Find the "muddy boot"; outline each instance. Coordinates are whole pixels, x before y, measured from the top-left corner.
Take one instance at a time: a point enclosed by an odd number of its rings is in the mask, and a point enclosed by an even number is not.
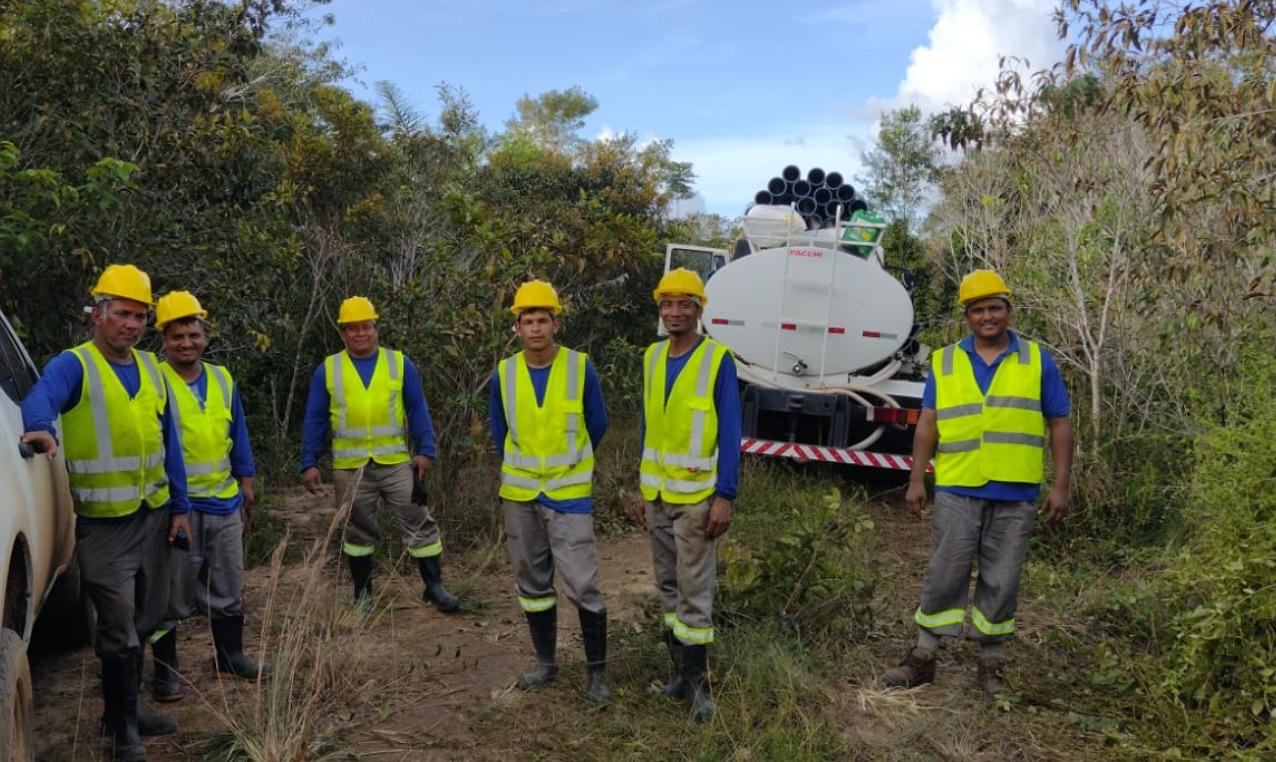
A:
[[[220,674],[228,674],[247,679],[255,680],[269,672],[269,666],[259,666],[243,652],[243,615],[234,617],[212,619],[210,625],[212,630],[215,649],[215,669]]]
[[[121,762],[145,762],[146,756],[138,725],[139,687],[136,670],[136,662],[132,655],[121,657],[113,657],[102,660],[102,681],[104,708],[102,723],[103,734],[110,737],[111,759]]]
[[[183,689],[177,673],[178,663],[176,640],[176,627],[164,633],[162,637],[152,641],[152,648],[154,667],[151,684],[151,690],[154,700],[165,703],[180,700],[183,696]]]
[[[710,697],[710,687],[707,675],[707,647],[703,645],[685,645],[683,656],[683,678],[685,685],[684,693],[691,701],[691,716],[694,722],[702,725],[712,718],[716,708]]]
[[[978,679],[985,704],[992,706],[996,704],[997,694],[1006,690],[1004,665],[1000,657],[984,657],[979,659],[978,666]]]
[[[587,679],[585,694],[588,701],[597,705],[605,705],[611,700],[611,693],[605,683],[605,671],[607,636],[607,619],[605,611],[596,613],[580,609],[579,616],[586,657]]]
[[[437,555],[432,557],[419,559],[419,572],[424,584],[423,598],[428,602],[432,602],[439,611],[447,613],[456,611],[459,607],[459,599],[447,590],[442,583],[441,556]]]
[[[139,732],[142,736],[155,736],[173,734],[178,728],[178,722],[174,717],[152,712],[139,699],[137,701],[137,721]],[[133,655],[134,663],[134,670],[132,675],[136,688],[136,695],[140,696],[145,661],[144,651],[140,650]]]
[[[675,637],[672,630],[665,628],[664,639],[669,652],[673,668],[672,675],[661,690],[651,686],[648,690],[648,695],[663,695],[668,698],[681,699],[686,697],[686,685],[682,673],[682,665],[685,646]]]
[[[918,648],[912,648],[901,664],[885,671],[881,677],[882,683],[886,687],[912,688],[933,681],[935,675],[936,659],[935,653]]]
[[[525,690],[547,684],[554,680],[558,671],[556,660],[556,635],[557,615],[556,606],[541,612],[527,612],[526,615],[532,640],[537,656],[537,663],[531,669],[520,676],[517,684],[520,689]]]
[[[373,565],[371,556],[348,556],[347,559],[352,579],[354,591],[354,604],[356,609],[360,611],[367,611],[371,609],[372,601],[371,581]]]

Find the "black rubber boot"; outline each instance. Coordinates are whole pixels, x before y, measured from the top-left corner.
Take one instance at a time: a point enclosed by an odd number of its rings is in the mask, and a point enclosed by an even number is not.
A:
[[[525,690],[547,684],[554,680],[558,672],[556,661],[557,623],[556,606],[541,612],[527,612],[526,615],[533,645],[537,655],[537,663],[528,671],[522,674],[518,681],[518,688]]]
[[[269,673],[269,668],[264,665],[260,667],[243,652],[243,616],[212,619],[210,625],[212,630],[215,649],[215,666],[218,674],[228,674],[247,679],[256,680],[261,676]]]
[[[683,664],[683,675],[686,687],[686,694],[691,702],[691,718],[697,723],[703,724],[711,719],[716,709],[710,697],[710,688],[707,676],[707,647],[703,645],[685,645],[684,649]]]
[[[131,655],[121,657],[114,657],[102,660],[102,680],[104,707],[103,720],[103,733],[111,738],[111,758],[119,762],[145,762],[146,756],[138,725],[139,685],[135,658]]]
[[[158,640],[152,643],[152,650],[154,665],[151,686],[152,697],[158,702],[170,702],[180,700],[183,696],[183,689],[178,676],[178,661],[176,639],[176,626]]]
[[[151,712],[139,698],[137,702],[137,721],[139,732],[142,736],[155,736],[173,734],[178,728],[178,723],[175,718],[162,714]],[[132,676],[134,681],[136,695],[140,696],[143,677],[145,656],[144,651],[139,649],[134,656],[134,670]]]
[[[419,559],[419,570],[424,586],[423,598],[428,602],[432,602],[439,611],[448,613],[456,611],[459,607],[459,600],[445,588],[442,582],[441,561],[441,554],[431,557]]]
[[[355,607],[361,610],[370,609],[372,602],[371,582],[373,561],[371,556],[346,556],[353,581]]]
[[[607,642],[607,616],[605,611],[597,613],[579,609],[579,617],[586,658],[587,680],[585,695],[589,702],[599,705],[605,705],[611,700],[611,693],[605,683],[605,673]]]
[[[665,629],[665,638],[673,667],[673,673],[663,689],[663,694],[670,698],[681,699],[686,697],[686,683],[683,677],[682,670],[685,647],[675,636],[671,629]]]

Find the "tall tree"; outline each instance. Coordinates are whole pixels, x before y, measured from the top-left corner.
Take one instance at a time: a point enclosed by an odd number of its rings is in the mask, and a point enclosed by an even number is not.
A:
[[[883,113],[877,139],[872,147],[861,155],[866,171],[858,179],[871,206],[889,218],[905,220],[915,229],[931,195],[941,150],[916,105]]]

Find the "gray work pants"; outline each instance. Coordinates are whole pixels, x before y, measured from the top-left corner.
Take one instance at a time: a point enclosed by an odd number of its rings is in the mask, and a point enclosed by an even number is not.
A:
[[[101,659],[140,655],[142,641],[160,624],[168,605],[170,555],[173,551],[167,542],[170,513],[166,506],[155,510],[144,506],[129,516],[114,522],[98,522],[76,521],[76,553],[82,581],[97,612],[95,651]]]
[[[158,631],[171,630],[179,620],[187,618],[196,612],[207,613],[210,619],[222,619],[242,616],[243,552],[243,515],[241,509],[227,515],[212,514],[193,509],[188,515],[191,527],[189,552],[175,551],[170,565],[170,585],[168,614]]]
[[[1034,503],[986,500],[940,491],[935,492],[931,539],[931,556],[924,580],[920,605],[915,617],[916,624],[935,634],[954,637],[960,636],[968,600],[972,565],[978,559],[978,575],[971,614],[972,626],[966,631],[969,639],[990,642],[1004,640],[1012,635],[1021,574],[1036,513]]]
[[[665,623],[684,644],[701,645],[713,642],[712,611],[716,580],[716,541],[705,534],[711,499],[693,504],[678,504],[655,500],[647,503],[646,514],[651,533],[654,574],[660,594]]]
[[[583,610],[595,613],[605,612],[605,603],[600,589],[594,529],[591,514],[557,512],[539,502],[520,502],[504,500],[502,504],[508,554],[516,572],[515,591],[525,611],[533,612],[546,610],[555,604],[554,574],[556,570],[561,574],[564,592],[570,603]]]
[[[414,558],[438,556],[443,552],[439,527],[427,507],[412,502],[413,470],[410,463],[383,465],[370,461],[360,468],[334,470],[333,479],[339,509],[347,504],[352,505],[344,534],[344,552],[351,556],[370,556],[381,536],[376,514],[379,502],[383,500],[393,512],[401,532],[403,543]]]

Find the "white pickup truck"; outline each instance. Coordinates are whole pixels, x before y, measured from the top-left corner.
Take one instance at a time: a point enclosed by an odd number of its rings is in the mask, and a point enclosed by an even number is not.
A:
[[[0,760],[34,760],[34,745],[30,717],[33,692],[27,654],[37,616],[58,608],[73,607],[80,599],[78,577],[74,572],[74,514],[62,452],[52,460],[20,443],[23,427],[19,404],[39,377],[37,370],[6,317],[0,312],[0,571],[3,575],[3,617],[0,632]]]

